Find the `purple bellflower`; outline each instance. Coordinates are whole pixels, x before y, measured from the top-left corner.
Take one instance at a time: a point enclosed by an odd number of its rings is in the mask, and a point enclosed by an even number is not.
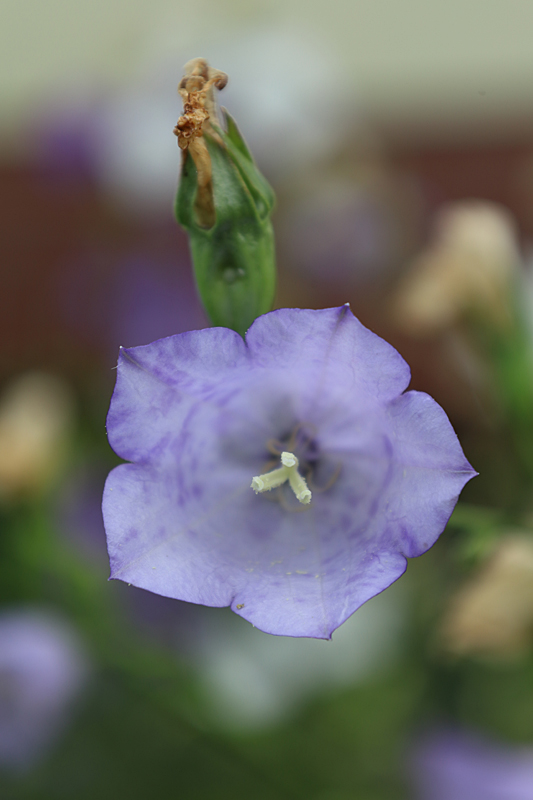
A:
[[[133,463],[118,466],[107,479],[103,505],[112,577],[166,596],[211,606],[228,606],[262,630],[274,634],[327,639],[363,603],[389,586],[405,571],[407,557],[418,556],[431,547],[444,528],[465,483],[475,475],[443,410],[427,394],[411,391],[403,394],[411,378],[408,366],[394,348],[360,324],[347,307],[318,310],[280,309],[261,316],[251,325],[245,340],[228,328],[212,328],[180,334],[139,347],[121,350],[116,385],[108,418],[108,439],[117,454]]]
[[[411,761],[412,781],[416,800],[530,800],[533,796],[533,751],[531,747],[506,746],[483,738],[474,733],[457,730],[436,730],[427,732],[415,749]]]

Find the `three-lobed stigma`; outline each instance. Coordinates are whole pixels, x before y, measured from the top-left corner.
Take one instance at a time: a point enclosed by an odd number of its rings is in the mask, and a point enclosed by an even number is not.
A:
[[[284,450],[281,454],[281,462],[282,466],[269,472],[253,477],[251,487],[256,494],[271,490],[280,486],[288,481],[290,486],[299,502],[305,505],[309,504],[312,498],[312,494],[307,485],[304,477],[298,472],[299,464],[298,458],[291,452]]]

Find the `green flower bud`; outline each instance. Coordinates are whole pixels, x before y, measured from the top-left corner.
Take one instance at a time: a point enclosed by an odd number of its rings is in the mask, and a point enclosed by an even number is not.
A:
[[[195,59],[188,64],[179,91],[184,100],[184,112],[174,130],[183,153],[180,182],[175,205],[176,219],[188,231],[198,292],[213,325],[229,327],[243,335],[255,318],[271,309],[275,290],[275,257],[273,233],[270,216],[274,203],[274,192],[259,171],[233,119],[224,109],[224,130],[218,119],[213,93],[214,88],[223,88],[228,76],[209,67],[203,59]]]

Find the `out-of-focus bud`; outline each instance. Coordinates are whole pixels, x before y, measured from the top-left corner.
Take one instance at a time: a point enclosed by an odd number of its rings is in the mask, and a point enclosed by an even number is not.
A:
[[[0,766],[13,769],[29,768],[46,753],[68,722],[73,702],[82,689],[89,675],[89,662],[76,632],[63,620],[38,610],[18,609],[0,613]]]
[[[73,404],[71,393],[68,386],[63,380],[44,373],[35,372],[21,375],[9,385],[0,399],[0,501],[38,492],[55,476],[64,456],[67,435],[72,422]]]
[[[533,539],[525,535],[514,534],[503,539],[487,562],[452,598],[441,624],[440,639],[446,650],[456,655],[480,655],[512,658],[521,655],[531,643],[533,628]]]
[[[405,332],[418,336],[430,335],[453,324],[467,311],[476,311],[500,326],[507,326],[512,319],[511,286],[520,262],[514,218],[501,206],[482,201],[468,201],[445,206],[437,216],[435,240],[417,260],[399,288],[394,301],[394,310],[397,323]]]
[[[275,201],[272,189],[258,170],[232,118],[224,111],[225,131],[218,118],[215,103],[214,90],[223,88],[227,81],[227,75],[209,67],[204,59],[197,58],[188,63],[179,90],[184,102],[184,111],[174,130],[183,153],[181,176],[175,207],[177,220],[188,231],[198,292],[213,324],[232,328],[243,335],[255,318],[271,309],[275,288],[275,258],[273,233],[270,216]]]

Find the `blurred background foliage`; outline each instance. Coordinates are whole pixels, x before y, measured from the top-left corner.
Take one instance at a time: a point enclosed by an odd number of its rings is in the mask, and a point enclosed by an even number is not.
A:
[[[476,800],[526,800],[533,797],[533,314],[533,104],[532,4],[524,0],[450,0],[446,3],[385,0],[291,0],[171,2],[167,0],[3,0],[0,34],[0,235],[2,242],[0,322],[0,795],[11,800],[78,798],[312,798],[316,800]],[[328,642],[270,638],[224,609],[205,609],[161,598],[122,584],[110,583],[99,503],[106,474],[118,461],[107,445],[104,426],[119,345],[132,346],[207,324],[194,292],[187,239],[171,217],[180,159],[172,129],[181,110],[176,91],[183,63],[199,54],[231,76],[221,100],[232,113],[279,199],[274,218],[280,274],[276,306],[324,307],[348,302],[361,321],[396,346],[412,367],[412,387],[431,393],[447,412],[479,477],[466,488],[444,535],[432,550],[412,563],[399,583],[358,611]]]

